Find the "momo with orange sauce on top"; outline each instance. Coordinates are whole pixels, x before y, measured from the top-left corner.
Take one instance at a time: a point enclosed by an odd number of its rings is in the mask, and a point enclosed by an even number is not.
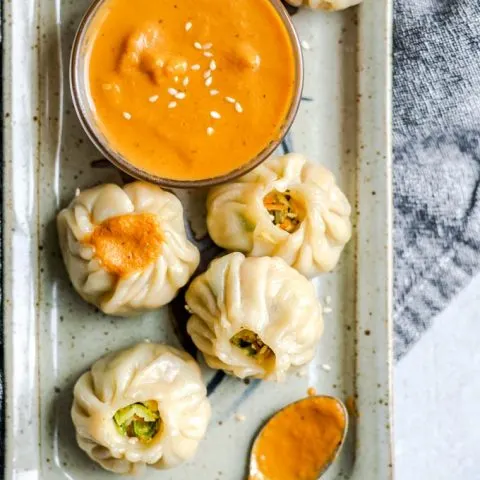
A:
[[[143,182],[133,182],[121,187],[114,184],[104,184],[77,193],[70,205],[57,215],[57,224],[60,247],[66,268],[73,286],[83,299],[96,306],[106,314],[128,316],[159,308],[170,302],[187,282],[199,264],[200,256],[198,249],[188,240],[183,219],[183,207],[177,197],[157,186]]]
[[[105,0],[89,29],[90,43],[87,70],[89,94],[97,125],[111,148],[136,168],[162,178],[178,180],[200,180],[225,175],[251,161],[273,141],[278,139],[293,101],[296,77],[294,48],[287,28],[270,0],[136,0]]]

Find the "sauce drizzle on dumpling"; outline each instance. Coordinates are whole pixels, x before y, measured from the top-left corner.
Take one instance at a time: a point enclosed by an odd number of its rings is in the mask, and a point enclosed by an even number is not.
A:
[[[161,233],[159,224],[155,215],[148,213],[130,214],[111,217],[96,227],[89,239],[85,242],[94,248],[96,258],[100,260],[105,270],[120,277],[127,276],[137,271],[143,270],[156,260],[161,252],[163,238]]]

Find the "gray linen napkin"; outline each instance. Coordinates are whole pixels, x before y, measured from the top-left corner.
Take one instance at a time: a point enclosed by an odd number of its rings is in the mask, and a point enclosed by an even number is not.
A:
[[[435,314],[442,310],[453,296],[463,288],[480,268],[480,0],[394,0],[394,89],[393,112],[395,239],[395,295],[394,312],[396,357],[400,358],[428,327]]]

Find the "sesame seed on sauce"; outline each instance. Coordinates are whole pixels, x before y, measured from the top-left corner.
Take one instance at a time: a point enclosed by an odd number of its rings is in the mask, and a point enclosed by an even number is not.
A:
[[[173,101],[168,104],[168,108],[171,109],[175,108],[177,106],[177,102]]]
[[[178,83],[179,79],[179,76],[174,76],[173,80],[174,80],[175,83]]]
[[[210,95],[214,96],[219,94],[219,91],[215,89],[211,89],[213,90],[210,90]]]
[[[201,69],[199,68],[201,68],[199,64],[195,64],[191,66],[191,70],[197,71]]]
[[[203,54],[205,57],[210,58],[214,56],[212,52],[208,51],[204,51]]]
[[[208,50],[212,48],[212,43],[207,43],[203,45],[203,49],[206,50]]]
[[[132,117],[132,115],[128,112],[123,112],[123,116],[126,120],[130,120]]]
[[[171,95],[173,96],[177,95],[178,91],[177,89],[173,88],[168,88],[167,92]]]
[[[215,60],[211,60],[210,64],[209,66],[211,71],[215,71],[217,67]]]
[[[176,64],[175,63],[174,70],[180,70],[178,69],[186,70],[188,67],[188,63],[186,61],[182,61],[182,62]]]
[[[154,103],[158,100],[159,96],[160,95],[153,95],[149,97],[149,102]]]
[[[204,72],[204,78],[206,79],[211,76],[211,73],[213,73],[209,70],[208,70]]]
[[[198,42],[194,42],[194,48],[200,50],[202,49],[202,45]]]
[[[214,128],[212,127],[208,127],[207,130],[207,135],[211,136],[211,134],[212,136],[214,132]]]
[[[210,114],[211,117],[215,119],[220,119],[221,117],[221,116],[218,112],[214,111],[211,111]]]
[[[209,76],[211,77],[209,77],[205,80],[205,84],[207,87],[211,86],[211,85],[213,81],[213,77]]]
[[[235,104],[236,102],[236,100],[234,98],[230,97],[227,96],[226,98],[225,96],[225,100],[229,103]]]
[[[235,105],[235,109],[238,113],[242,113],[243,112],[243,108],[239,102],[236,102]]]
[[[187,86],[189,83],[189,77],[185,77],[183,80],[183,82],[182,82],[184,86]]]
[[[175,98],[178,99],[182,100],[183,99],[186,97],[186,93],[184,92],[180,92],[176,94]]]
[[[192,29],[192,22],[187,22],[185,25],[185,31],[188,31],[186,32],[190,31],[191,27]]]

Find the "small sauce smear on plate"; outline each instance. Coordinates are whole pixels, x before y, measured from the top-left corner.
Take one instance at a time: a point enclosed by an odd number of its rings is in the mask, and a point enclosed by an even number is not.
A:
[[[307,392],[308,396],[312,397],[317,395],[316,389],[313,387],[309,387],[307,390]]]
[[[263,429],[255,443],[253,453],[256,472],[251,473],[249,480],[316,480],[323,469],[333,458],[343,440],[347,421],[344,411],[339,403],[334,398],[326,397],[310,397],[295,403],[287,407],[274,416]]]
[[[118,152],[132,165],[146,172],[168,179],[187,180],[205,179],[229,173],[250,161],[279,136],[293,99],[295,80],[295,59],[293,45],[282,19],[269,0],[107,0],[97,14],[88,32],[90,48],[86,57],[89,94],[98,127],[112,148]]]
[[[153,214],[145,213],[129,214],[112,217],[106,220],[96,227],[90,237],[85,242],[93,247],[95,251],[95,257],[99,259],[106,271],[120,277],[127,276],[134,272],[142,270],[155,261],[161,252],[163,238],[156,218]]]

